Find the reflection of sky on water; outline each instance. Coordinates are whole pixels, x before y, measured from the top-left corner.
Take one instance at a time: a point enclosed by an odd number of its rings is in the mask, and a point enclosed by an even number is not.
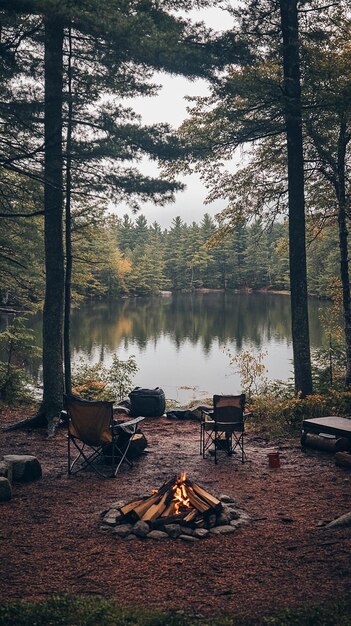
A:
[[[150,339],[141,350],[136,343],[129,341],[127,350],[122,344],[116,351],[120,359],[125,360],[131,355],[135,355],[139,370],[135,378],[135,384],[142,387],[152,388],[158,386],[164,389],[167,398],[176,400],[180,403],[212,396],[215,393],[240,393],[240,376],[229,364],[229,359],[218,342],[213,343],[209,351],[205,354],[200,340],[196,346],[188,340],[183,340],[180,349],[176,350],[170,336],[163,336],[156,341]],[[267,353],[264,361],[268,378],[286,380],[292,376],[292,347],[285,341],[272,340],[264,346]],[[101,351],[100,346],[95,346],[90,357],[91,362],[98,362]],[[110,365],[114,351],[104,351],[104,361],[106,365]],[[260,351],[255,349],[251,343],[244,344],[242,348],[256,354]],[[80,357],[84,357],[84,351],[79,351],[74,353],[74,360]],[[237,353],[234,347],[229,343],[225,345],[232,351],[233,355]]]
[[[166,396],[182,403],[192,399],[199,399],[211,396],[215,393],[236,393],[240,391],[240,377],[230,366],[228,355],[224,353],[224,348],[228,348],[233,356],[244,350],[254,353],[267,352],[264,362],[270,379],[286,380],[292,377],[292,357],[290,311],[290,300],[287,296],[267,294],[212,293],[208,294],[181,294],[168,298],[135,298],[110,302],[87,302],[72,312],[71,329],[72,360],[73,364],[82,356],[91,363],[101,361],[109,365],[115,352],[123,361],[134,353],[139,370],[134,380],[135,385],[152,388],[158,386],[165,390]],[[309,300],[311,348],[328,345],[319,316],[319,310],[329,306],[316,300]],[[41,316],[37,315],[28,320],[28,325],[34,329],[37,346],[41,344]],[[31,365],[30,372],[40,379],[40,359],[36,359]]]

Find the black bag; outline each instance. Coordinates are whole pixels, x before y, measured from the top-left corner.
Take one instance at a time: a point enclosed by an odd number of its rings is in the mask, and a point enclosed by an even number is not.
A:
[[[137,386],[129,395],[131,405],[130,416],[134,417],[138,416],[153,417],[158,417],[164,414],[165,410],[165,395],[162,389],[158,388],[152,389],[144,389]]]

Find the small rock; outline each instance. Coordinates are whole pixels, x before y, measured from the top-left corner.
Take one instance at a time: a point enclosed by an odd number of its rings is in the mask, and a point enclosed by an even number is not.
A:
[[[181,534],[180,536],[179,534],[179,539],[186,542],[192,542],[194,543],[200,540],[194,536],[189,535],[185,534]]]
[[[23,482],[27,482],[35,480],[42,476],[42,471],[41,466],[38,460],[35,456],[31,455],[5,455],[3,459],[8,464],[12,466],[12,477],[13,481]]]
[[[190,527],[185,527],[181,526],[181,534],[185,535],[192,536],[194,532]]]
[[[9,481],[6,477],[1,476],[0,479],[0,501],[5,502],[3,501],[8,501],[10,500],[12,496],[12,492],[11,485]]]
[[[242,523],[241,519],[236,519],[238,520],[233,520],[230,522],[230,526],[233,526],[231,527],[235,528],[239,527]]]
[[[222,510],[218,516],[217,514],[216,520],[216,524],[222,526],[227,525],[230,523],[231,519],[230,513],[226,510]]]
[[[169,525],[165,525],[164,529],[170,537],[175,538],[179,537],[179,536],[181,533],[181,528],[179,524],[167,524]]]
[[[150,530],[150,526],[146,522],[142,520],[138,520],[134,525],[132,529],[132,533],[137,536],[143,538],[147,536]]]
[[[347,527],[351,527],[351,511],[335,519],[326,525],[326,528]]]
[[[216,515],[213,514],[209,516],[208,521],[208,526],[211,528],[215,526],[216,524]]]
[[[219,500],[223,503],[235,503],[235,500],[231,497],[225,494],[221,494],[219,497]]]
[[[224,526],[219,526],[212,528],[211,528],[210,532],[214,534],[229,534],[235,532],[235,527],[234,527],[231,525],[222,525]]]
[[[122,501],[117,501],[115,502],[114,502],[109,505],[109,509],[114,509],[118,510],[126,503]]]
[[[111,526],[115,526],[117,523],[117,516],[118,512],[114,509],[110,509],[104,517],[103,519],[103,523],[108,525]]]
[[[106,516],[103,520],[103,524],[104,524],[110,527],[115,527],[116,525],[116,521],[115,516],[113,517]]]
[[[281,522],[286,523],[284,524],[293,523],[294,521],[294,519],[290,517],[285,517],[285,516],[281,518]]]
[[[228,513],[229,515],[230,520],[236,520],[240,518],[240,515],[237,509],[229,509]]]
[[[208,530],[204,528],[199,528],[194,530],[193,536],[201,539],[204,538],[206,538],[209,534],[209,530]]]
[[[136,535],[131,533],[132,534],[127,535],[125,538],[126,541],[135,540],[137,539],[137,536]]]
[[[122,524],[124,525],[117,526],[115,527],[114,534],[115,534],[120,537],[125,537],[130,533],[132,529],[132,525],[130,524]]]
[[[166,539],[169,537],[167,533],[162,531],[157,530],[153,530],[149,532],[147,536],[148,539],[161,540]]]

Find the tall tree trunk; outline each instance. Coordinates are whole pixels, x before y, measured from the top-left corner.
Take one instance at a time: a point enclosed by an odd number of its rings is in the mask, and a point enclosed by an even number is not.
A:
[[[346,135],[346,120],[342,119],[340,126],[338,144],[337,180],[338,214],[339,240],[340,256],[340,273],[342,286],[343,316],[346,351],[346,367],[345,382],[347,386],[351,385],[351,307],[350,302],[351,298],[350,289],[349,263],[348,256],[348,236],[346,206],[345,173],[345,158],[347,142]]]
[[[292,329],[295,387],[295,392],[305,396],[312,392],[312,383],[308,315],[307,278],[305,231],[304,184],[301,96],[299,56],[298,22],[297,11],[297,0],[280,0],[281,24],[283,39],[284,99],[287,141],[288,169],[289,221],[289,249],[290,271]]]
[[[66,149],[67,153],[66,160],[66,192],[65,215],[65,236],[66,258],[65,291],[64,318],[64,370],[65,390],[67,394],[70,394],[72,389],[71,370],[70,330],[71,308],[71,296],[72,258],[72,247],[71,202],[71,175],[72,157],[71,153],[72,147],[72,110],[73,106],[72,99],[72,42],[71,27],[69,27],[68,38],[68,66],[67,70],[68,86],[68,109],[67,130]]]
[[[60,16],[48,13],[45,17],[45,160],[44,202],[45,206],[45,261],[46,279],[43,318],[43,379],[44,391],[42,408],[49,426],[62,409],[63,388],[62,339],[64,286],[63,214],[63,173],[62,128],[63,74],[63,27]]]

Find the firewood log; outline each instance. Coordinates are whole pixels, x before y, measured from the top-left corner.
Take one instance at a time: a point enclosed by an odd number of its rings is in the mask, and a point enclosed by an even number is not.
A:
[[[212,507],[198,496],[195,493],[191,487],[190,486],[187,490],[189,500],[192,506],[202,513],[206,511],[209,511]]]
[[[192,482],[191,485],[196,495],[197,495],[201,498],[208,504],[216,511],[220,510],[222,507],[220,500],[208,492],[203,488],[197,484]]]
[[[161,517],[156,519],[151,522],[151,527],[154,529],[162,528],[164,526],[168,524],[175,523],[182,523],[184,517],[188,514],[187,510],[186,512],[181,513],[167,517]]]
[[[185,516],[183,521],[187,523],[188,523],[194,520],[197,515],[198,515],[198,511],[195,509],[191,509],[186,516]]]
[[[167,493],[165,493],[161,498],[159,502],[156,503],[149,507],[141,518],[144,521],[152,521],[157,518],[161,516],[162,512],[165,510],[166,506],[165,501],[166,501]]]
[[[160,489],[155,493],[145,499],[133,509],[133,514],[139,519],[141,519],[151,505],[156,504],[159,502],[164,493],[168,493],[169,489],[174,483],[175,485],[176,477],[174,477],[162,485]]]
[[[119,510],[122,515],[126,515],[131,511],[133,510],[135,506],[142,503],[145,499],[146,498],[139,498],[128,503],[121,507]]]

